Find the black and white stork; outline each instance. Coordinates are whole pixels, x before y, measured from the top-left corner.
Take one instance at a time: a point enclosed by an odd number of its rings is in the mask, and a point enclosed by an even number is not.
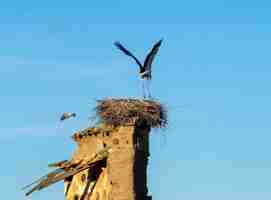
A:
[[[65,112],[61,115],[60,120],[61,121],[63,121],[70,118],[76,117],[76,113],[70,112]]]
[[[149,98],[151,98],[151,95],[149,89],[149,81],[151,80],[152,76],[152,64],[155,57],[158,52],[163,40],[162,39],[155,43],[151,50],[146,57],[144,61],[144,62],[143,66],[140,61],[129,51],[119,42],[115,42],[114,45],[125,54],[133,58],[139,67],[139,74],[142,81],[142,83],[143,97],[146,98],[146,92]],[[147,92],[146,91],[147,89]]]

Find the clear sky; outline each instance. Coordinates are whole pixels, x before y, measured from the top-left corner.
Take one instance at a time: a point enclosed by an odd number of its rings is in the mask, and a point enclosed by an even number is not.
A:
[[[152,91],[155,98],[168,106],[170,122],[168,129],[164,131],[153,131],[151,138],[151,153],[149,169],[149,191],[155,200],[171,199],[200,200],[241,200],[271,200],[271,137],[270,108],[271,62],[270,58],[271,34],[271,1],[220,0],[160,1],[147,0],[127,1],[122,0],[108,1],[51,1],[18,1],[12,0],[1,2],[0,13],[0,92],[0,133],[0,152],[1,157],[0,186],[3,199],[27,199],[20,188],[49,171],[46,164],[69,158],[75,147],[70,137],[76,131],[89,125],[88,117],[92,115],[96,99],[111,96],[139,97],[138,86],[137,67],[134,62],[113,47],[112,43],[118,39],[142,60],[154,42],[163,37],[164,41],[153,67]],[[37,200],[64,199],[62,182],[30,197]],[[75,111],[78,117],[56,128],[58,120],[62,111]]]

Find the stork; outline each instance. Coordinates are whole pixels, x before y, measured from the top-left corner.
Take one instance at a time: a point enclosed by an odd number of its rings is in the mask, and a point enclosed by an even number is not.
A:
[[[76,117],[76,113],[70,112],[65,112],[61,115],[60,120],[61,121],[63,121],[70,118]]]
[[[144,61],[144,62],[143,66],[140,61],[130,52],[119,42],[115,42],[114,45],[125,54],[133,58],[139,67],[139,74],[141,81],[142,79],[142,84],[143,98],[146,98],[146,94],[148,98],[151,98],[151,95],[149,87],[150,81],[152,78],[151,69],[152,71],[152,65],[154,58],[158,52],[160,47],[163,40],[162,39],[157,42],[154,45],[151,50],[146,57]]]

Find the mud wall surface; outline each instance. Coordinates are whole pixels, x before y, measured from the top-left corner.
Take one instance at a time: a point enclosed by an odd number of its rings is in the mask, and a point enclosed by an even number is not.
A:
[[[95,134],[91,131],[85,130],[83,134],[75,136],[78,147],[71,160],[87,160],[92,157],[96,153],[105,148],[110,148],[111,150],[107,159],[100,162],[94,167],[83,171],[65,180],[65,188],[64,190],[67,200],[143,200],[147,198],[147,177],[146,173],[147,169],[147,164],[149,153],[149,141],[148,139],[149,129],[144,129],[133,126],[124,126],[108,130],[103,128],[96,130]]]

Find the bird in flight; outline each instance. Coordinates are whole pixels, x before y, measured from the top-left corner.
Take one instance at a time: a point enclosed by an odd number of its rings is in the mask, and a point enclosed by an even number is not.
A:
[[[143,97],[146,98],[146,93],[148,93],[148,97],[151,98],[151,96],[149,88],[149,81],[151,80],[152,76],[151,72],[152,68],[152,64],[155,57],[158,52],[163,40],[162,39],[157,42],[154,45],[151,50],[146,57],[144,61],[144,62],[143,66],[140,61],[129,51],[119,42],[115,42],[114,45],[125,54],[133,58],[139,67],[139,74],[142,81],[142,83]]]
[[[76,117],[76,113],[68,112],[64,112],[60,118],[60,121],[63,121],[70,118]]]

